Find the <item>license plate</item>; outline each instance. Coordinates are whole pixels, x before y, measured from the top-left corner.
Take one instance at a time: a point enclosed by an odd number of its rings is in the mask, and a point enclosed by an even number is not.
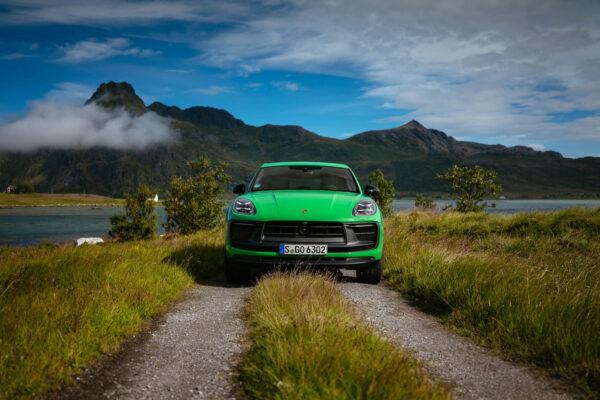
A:
[[[317,244],[280,244],[280,254],[285,255],[291,254],[294,255],[327,255],[327,245]]]

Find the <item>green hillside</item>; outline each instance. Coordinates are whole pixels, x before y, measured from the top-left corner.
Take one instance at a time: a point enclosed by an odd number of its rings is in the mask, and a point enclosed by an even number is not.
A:
[[[101,84],[89,101],[110,109],[123,107],[136,116],[151,111],[171,119],[171,127],[180,134],[176,142],[147,147],[143,150],[115,150],[99,147],[82,150],[43,149],[27,153],[0,153],[0,188],[19,181],[31,182],[40,192],[81,192],[115,196],[132,191],[142,182],[164,193],[173,174],[184,175],[188,173],[186,162],[203,156],[230,163],[230,173],[236,182],[248,181],[260,163],[291,160],[344,162],[354,168],[364,186],[369,172],[376,168],[382,169],[387,177],[393,179],[398,194],[408,196],[417,192],[440,193],[445,191],[444,183],[434,176],[454,164],[477,165],[497,170],[506,196],[521,197],[600,197],[600,158],[568,159],[553,151],[541,152],[523,146],[509,147],[458,141],[440,131],[427,129],[415,121],[393,129],[364,132],[343,140],[323,137],[297,126],[266,125],[258,127],[247,125],[226,111],[208,107],[194,107],[183,109],[156,102],[147,107],[127,82]]]

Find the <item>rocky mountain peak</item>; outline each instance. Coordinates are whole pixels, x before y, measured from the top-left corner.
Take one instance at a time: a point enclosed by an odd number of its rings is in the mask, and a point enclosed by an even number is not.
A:
[[[401,126],[402,127],[420,129],[426,129],[422,124],[415,120],[411,120],[411,121]]]
[[[111,80],[110,82],[101,84],[94,93],[89,100],[86,101],[86,104],[95,103],[109,109],[124,107],[129,112],[135,115],[139,115],[146,112],[146,107],[143,101],[136,93],[132,85],[126,82],[117,83]]]

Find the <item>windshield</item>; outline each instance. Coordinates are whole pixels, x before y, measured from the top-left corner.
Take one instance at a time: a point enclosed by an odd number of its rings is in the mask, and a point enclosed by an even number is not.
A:
[[[357,184],[350,170],[346,168],[342,168],[306,165],[294,165],[292,166],[286,166],[266,167],[259,170],[250,191],[282,190],[315,190],[336,191],[353,192],[360,193]]]

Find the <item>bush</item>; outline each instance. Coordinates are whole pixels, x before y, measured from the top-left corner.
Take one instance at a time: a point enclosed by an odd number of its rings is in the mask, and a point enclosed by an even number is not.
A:
[[[489,205],[495,208],[495,203],[490,204],[482,201],[484,197],[490,195],[495,196],[498,192],[502,191],[502,187],[494,182],[497,176],[496,172],[492,170],[486,170],[478,166],[471,168],[454,165],[443,175],[437,175],[437,179],[445,179],[450,187],[450,194],[458,197],[456,204],[456,211],[463,212],[481,212]]]
[[[416,197],[414,204],[415,207],[424,211],[430,210],[435,208],[435,204],[433,199],[429,197],[426,197],[422,194],[417,192]]]
[[[132,195],[128,194],[125,195],[126,205],[125,204],[126,213],[110,217],[111,227],[109,234],[112,237],[116,237],[121,241],[127,241],[141,239],[149,239],[153,236],[157,228],[157,222],[158,218],[154,208],[153,202],[149,200],[153,194],[148,187],[144,185],[140,185],[136,193]]]
[[[211,165],[210,160],[202,157],[198,162],[187,163],[195,174],[191,178],[173,177],[167,195],[167,199],[164,204],[167,215],[166,229],[171,232],[179,232],[185,234],[192,233],[202,229],[214,228],[222,221],[224,216],[223,209],[226,204],[218,199],[223,192],[223,184],[231,182],[231,177],[224,172],[228,165],[227,163],[221,163],[217,165]]]
[[[30,184],[25,182],[21,182],[16,185],[15,190],[16,194],[21,194],[34,193],[34,187]]]
[[[368,179],[369,179],[369,183],[375,185],[380,191],[379,195],[372,196],[378,205],[381,211],[384,216],[391,215],[393,211],[393,207],[391,204],[393,200],[394,193],[394,189],[392,181],[385,180],[383,173],[380,169],[376,169],[376,170],[370,173]]]

